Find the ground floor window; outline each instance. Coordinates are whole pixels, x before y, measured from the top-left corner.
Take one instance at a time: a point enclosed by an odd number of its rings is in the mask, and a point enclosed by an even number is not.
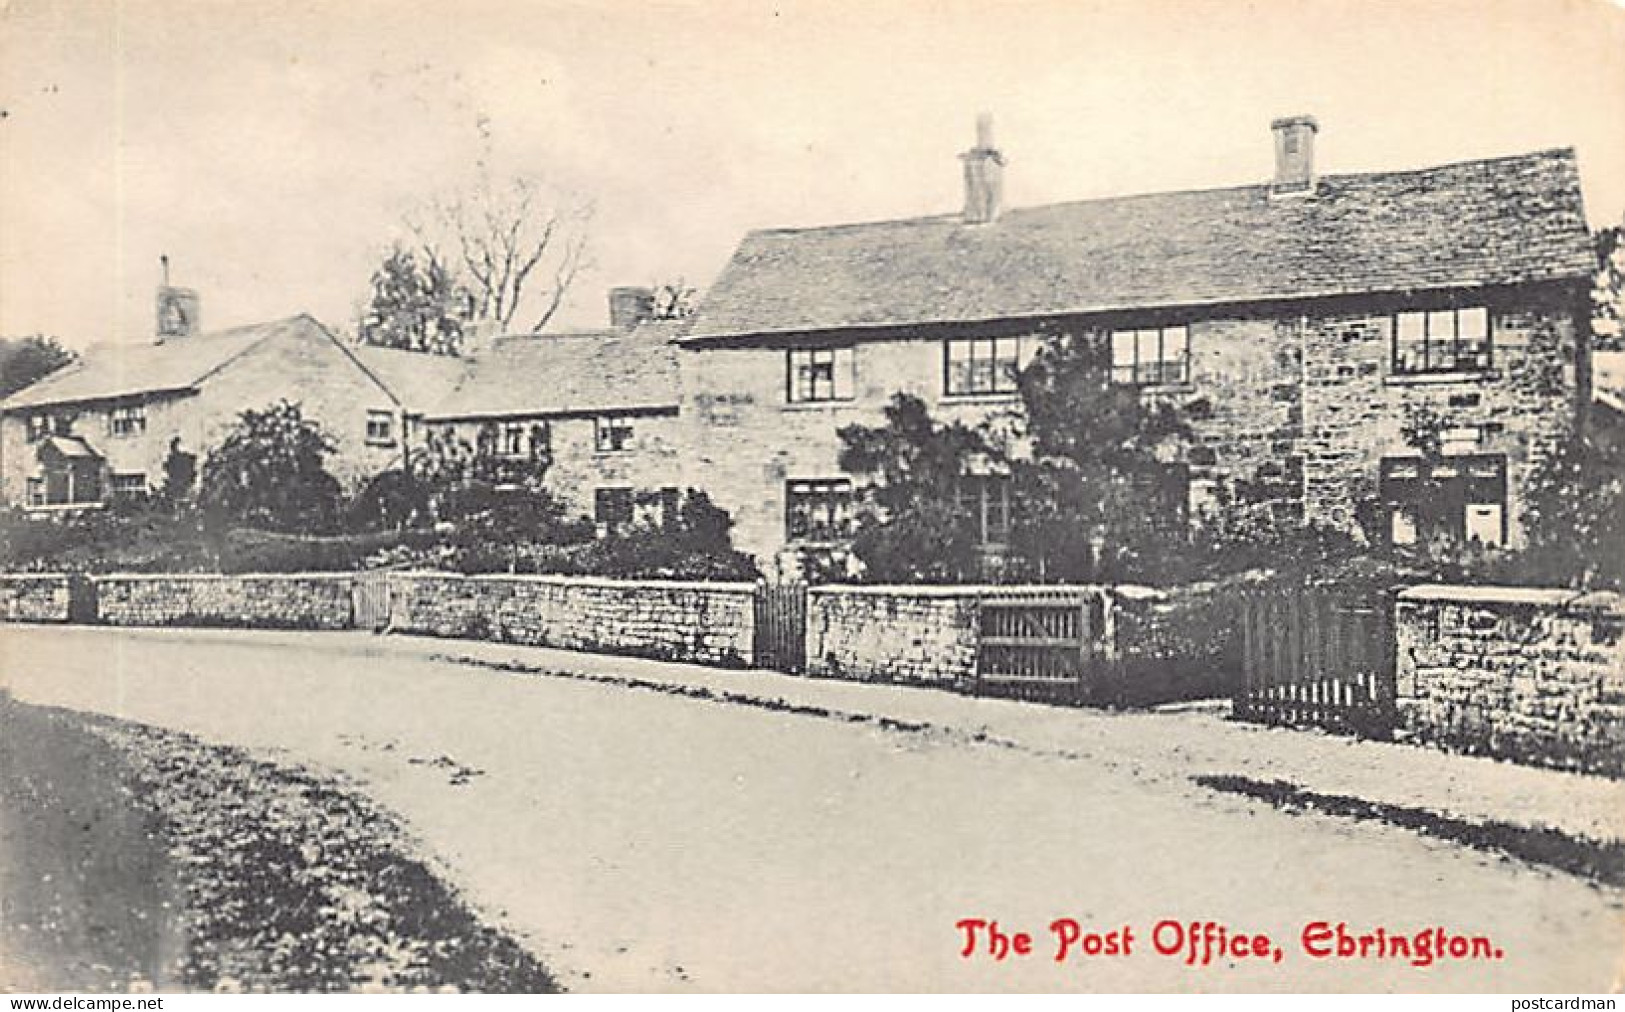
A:
[[[594,520],[602,534],[612,534],[630,527],[634,523],[635,506],[633,489],[629,487],[602,487],[595,490],[594,507]]]
[[[146,475],[142,473],[117,473],[112,476],[110,489],[113,499],[122,502],[139,502],[146,499],[149,492]]]
[[[1012,491],[1010,477],[1003,475],[974,475],[962,477],[955,488],[956,503],[960,513],[970,519],[977,533],[979,543],[985,545],[1004,545],[1008,543],[1015,514],[1015,498]]]
[[[850,535],[852,524],[852,483],[849,478],[833,479],[804,479],[788,481],[786,493],[786,533],[790,541],[830,542],[841,540]]]
[[[1443,539],[1494,546],[1504,545],[1507,538],[1507,487],[1506,458],[1501,455],[1464,455],[1439,458],[1399,457],[1384,458],[1381,464],[1380,492],[1388,520],[1388,534],[1391,545],[1404,545]]]

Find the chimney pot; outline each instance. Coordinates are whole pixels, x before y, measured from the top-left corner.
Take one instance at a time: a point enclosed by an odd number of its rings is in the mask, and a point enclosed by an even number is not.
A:
[[[977,117],[976,132],[976,146],[960,155],[964,168],[965,198],[963,218],[967,224],[985,224],[996,220],[1001,210],[1004,157],[995,145],[993,133],[993,122],[990,114],[982,113]]]
[[[1270,125],[1274,135],[1275,159],[1275,175],[1271,193],[1282,195],[1309,194],[1315,190],[1317,178],[1314,161],[1314,144],[1319,124],[1312,115],[1298,115],[1275,119]]]
[[[618,286],[610,289],[608,296],[610,321],[612,328],[623,330],[630,330],[653,316],[655,305],[655,294],[652,288],[641,286]]]

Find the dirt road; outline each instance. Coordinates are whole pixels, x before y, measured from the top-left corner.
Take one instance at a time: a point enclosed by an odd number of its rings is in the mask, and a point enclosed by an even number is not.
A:
[[[430,658],[442,646],[339,634],[226,634],[6,627],[0,634],[0,678],[21,699],[125,717],[343,772],[400,815],[468,896],[500,918],[574,989],[1011,989],[1596,991],[1617,983],[1622,936],[1621,894],[1614,888],[1375,822],[1287,812],[1166,775],[1185,747],[1200,755],[1204,724],[1046,712],[1043,724],[1075,719],[1078,735],[1099,741],[1069,754],[1044,753],[909,730],[563,679],[509,674]],[[1347,922],[1351,931],[1487,937],[1501,958],[1434,961],[1314,958],[1300,944],[1305,924]],[[1204,966],[1154,952],[1155,926],[1164,921],[1210,922],[1272,939],[1262,958],[1228,952]],[[1129,955],[1054,959],[1050,923],[1067,917],[1103,934],[1129,926],[1137,938]],[[1032,956],[961,958],[960,919],[985,918],[1035,936]],[[1106,763],[1098,746],[1120,741],[1123,761]],[[1157,772],[1134,756],[1162,755]]]

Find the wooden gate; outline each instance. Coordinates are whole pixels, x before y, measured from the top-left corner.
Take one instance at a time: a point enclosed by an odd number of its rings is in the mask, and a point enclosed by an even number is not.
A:
[[[757,586],[754,604],[754,664],[758,667],[798,674],[805,670],[806,656],[806,629],[807,585],[799,584],[762,584]]]
[[[1244,686],[1234,701],[1236,717],[1272,724],[1311,725],[1386,739],[1396,725],[1395,647],[1390,597],[1382,594],[1359,598],[1318,590],[1299,590],[1246,596],[1239,601],[1244,651]]]
[[[384,572],[357,573],[352,588],[352,624],[354,628],[377,632],[388,627],[391,617],[391,600],[387,576]]]
[[[1027,697],[1060,697],[1083,702],[1095,696],[1112,664],[1105,595],[1098,591],[1071,589],[1027,590],[993,593],[979,601],[979,631],[976,692],[992,688]]]

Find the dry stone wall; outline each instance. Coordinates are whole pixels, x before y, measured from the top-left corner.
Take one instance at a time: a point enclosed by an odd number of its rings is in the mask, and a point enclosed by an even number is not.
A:
[[[1521,761],[1625,773],[1625,598],[1618,594],[1520,588],[1423,586],[1401,592],[1396,603],[1398,704],[1404,724],[1418,739]]]
[[[346,574],[259,574],[229,575],[199,574],[121,574],[92,577],[99,622],[110,625],[129,626],[163,625],[341,630],[351,626],[353,577]]]
[[[15,622],[68,622],[70,613],[71,595],[70,578],[63,574],[42,574],[12,574],[0,575],[0,621]]]
[[[807,667],[811,674],[850,679],[950,686],[974,681],[978,646],[978,601],[982,587],[864,586],[811,588],[807,596]]]
[[[665,581],[631,581],[555,576],[458,576],[434,573],[401,573],[389,576],[393,631],[439,636],[489,639],[515,643],[735,666],[748,665],[753,654],[755,585]]]

